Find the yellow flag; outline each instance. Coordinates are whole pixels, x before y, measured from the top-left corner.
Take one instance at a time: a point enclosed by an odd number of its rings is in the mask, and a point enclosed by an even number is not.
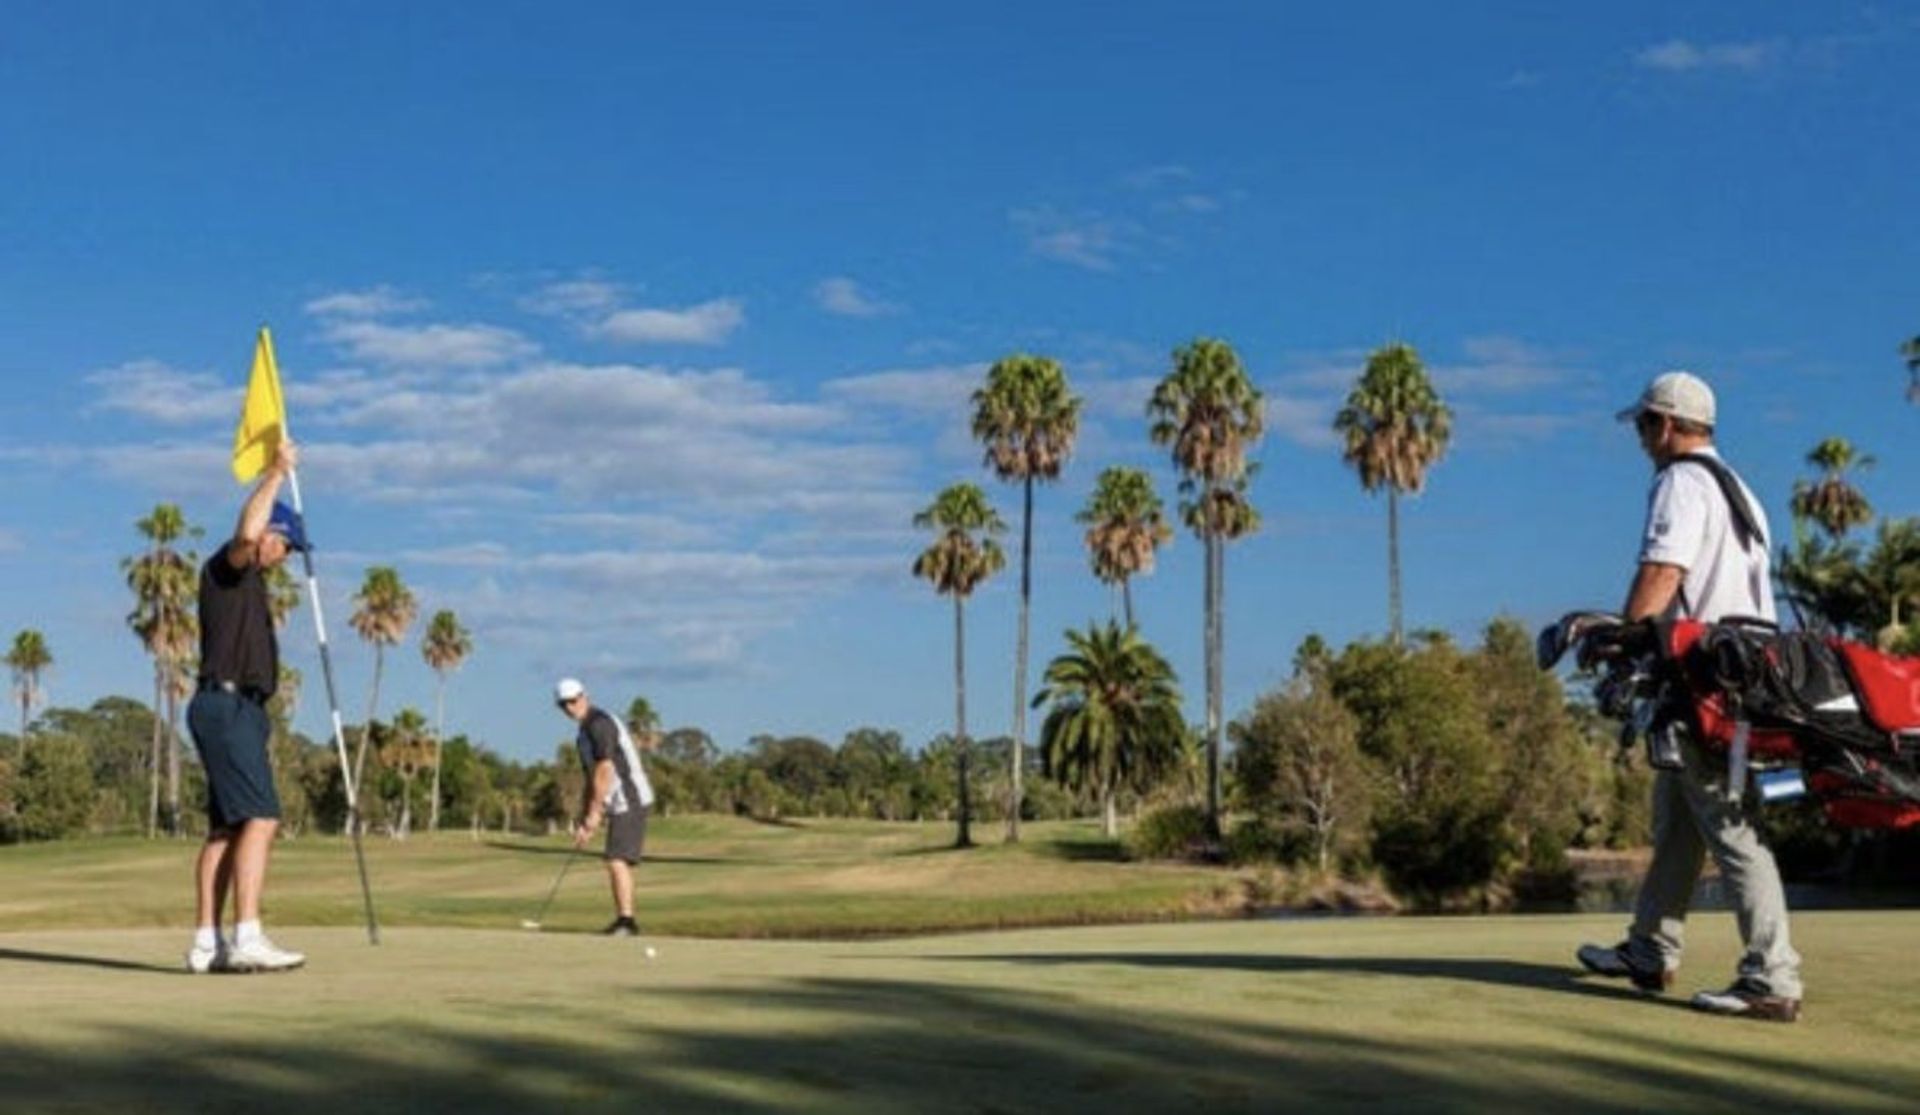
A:
[[[233,472],[240,483],[248,483],[264,471],[272,461],[284,434],[285,410],[269,330],[263,326],[259,333],[247,391],[235,437],[232,461]]]

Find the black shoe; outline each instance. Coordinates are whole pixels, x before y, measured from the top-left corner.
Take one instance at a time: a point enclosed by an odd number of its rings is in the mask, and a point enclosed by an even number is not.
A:
[[[630,917],[618,917],[603,931],[604,935],[612,937],[636,937],[640,935],[640,929],[634,920]]]
[[[1588,944],[1581,946],[1576,955],[1578,960],[1588,971],[1604,977],[1629,979],[1640,990],[1651,993],[1660,993],[1670,989],[1674,980],[1674,971],[1667,968],[1647,969],[1630,961],[1626,945],[1606,946]]]

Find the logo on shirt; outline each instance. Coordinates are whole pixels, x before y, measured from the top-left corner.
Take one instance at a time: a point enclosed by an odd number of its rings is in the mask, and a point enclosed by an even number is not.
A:
[[[1651,525],[1651,535],[1656,538],[1663,538],[1670,532],[1672,524],[1670,519],[1664,518],[1658,518]]]

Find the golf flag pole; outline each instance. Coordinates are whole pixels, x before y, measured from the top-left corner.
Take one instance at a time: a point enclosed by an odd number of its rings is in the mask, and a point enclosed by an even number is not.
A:
[[[260,472],[272,458],[281,437],[288,436],[283,399],[269,331],[261,326],[240,425],[236,432],[233,466],[236,477],[244,483]],[[307,582],[330,712],[331,725],[347,801],[347,823],[361,886],[369,943],[379,945],[379,934],[361,836],[357,786],[351,772],[314,561],[310,547],[301,551],[305,578]],[[304,510],[297,470],[289,470],[288,478],[294,511],[304,522]]]

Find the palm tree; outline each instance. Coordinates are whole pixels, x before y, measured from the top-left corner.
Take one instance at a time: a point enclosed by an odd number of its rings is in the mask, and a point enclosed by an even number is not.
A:
[[[649,701],[644,696],[637,696],[631,701],[625,717],[626,724],[636,743],[646,748],[659,732],[660,717]]]
[[[421,713],[412,708],[404,708],[397,713],[386,731],[380,749],[380,763],[399,774],[402,781],[401,804],[399,819],[393,834],[396,839],[404,839],[410,834],[411,826],[412,787],[415,779],[434,754],[435,748],[428,744],[426,722]]]
[[[1157,549],[1172,538],[1173,531],[1164,520],[1162,503],[1148,475],[1143,469],[1115,466],[1103,470],[1085,507],[1075,520],[1088,526],[1085,536],[1094,575],[1104,583],[1121,587],[1126,625],[1136,626],[1130,584],[1132,576],[1153,571]]]
[[[1910,373],[1911,381],[1907,391],[1907,397],[1910,402],[1920,403],[1920,334],[1902,343],[1900,352]]]
[[[447,676],[459,667],[472,650],[471,636],[451,610],[439,610],[430,620],[422,644],[423,659],[437,674],[436,715],[433,757],[433,774],[429,829],[430,833],[438,831],[441,804],[441,745],[444,738],[444,694]]]
[[[362,586],[354,598],[356,609],[350,617],[350,623],[359,635],[374,646],[376,658],[370,693],[366,732],[362,733],[354,760],[353,780],[355,788],[359,787],[366,753],[377,711],[377,701],[382,674],[385,647],[400,644],[417,614],[417,602],[393,567],[376,566],[368,569]]]
[[[1021,808],[1031,590],[1033,498],[1035,482],[1057,479],[1077,436],[1081,400],[1073,395],[1062,367],[1052,358],[1021,353],[1002,358],[989,369],[985,385],[973,393],[972,434],[985,448],[985,462],[1000,480],[1023,485],[1021,561],[1021,593],[1015,662],[1013,733],[1007,839],[1017,843]]]
[[[1372,352],[1360,377],[1334,421],[1334,428],[1344,439],[1344,460],[1354,467],[1366,492],[1387,489],[1389,520],[1389,603],[1391,639],[1395,646],[1402,645],[1404,631],[1399,542],[1398,496],[1403,492],[1420,493],[1428,470],[1444,455],[1451,437],[1451,414],[1433,386],[1415,349],[1399,342]]]
[[[1873,457],[1859,454],[1847,438],[1829,437],[1820,442],[1807,454],[1806,463],[1821,470],[1819,479],[1796,481],[1790,501],[1790,508],[1794,518],[1818,524],[1836,543],[1851,528],[1869,523],[1873,517],[1873,508],[1848,475],[1849,469],[1868,470],[1874,463]]]
[[[1045,673],[1045,685],[1035,697],[1035,706],[1052,703],[1041,730],[1041,747],[1048,775],[1062,780],[1079,791],[1097,793],[1102,803],[1103,834],[1110,838],[1116,835],[1115,793],[1122,785],[1142,785],[1151,774],[1175,765],[1185,731],[1176,676],[1164,658],[1133,629],[1110,622],[1081,631],[1066,631],[1070,651],[1054,659]]]
[[[42,700],[42,676],[54,660],[43,634],[34,628],[18,631],[4,661],[11,670],[15,696],[20,706],[20,730],[19,757],[24,761],[27,745],[27,733],[33,707]]]
[[[954,598],[954,635],[959,810],[956,847],[971,847],[969,772],[970,746],[966,727],[964,631],[964,602],[979,585],[1005,566],[1005,554],[993,536],[1003,533],[1007,527],[977,484],[959,483],[942,490],[930,505],[913,517],[914,527],[934,530],[936,539],[913,561],[913,575],[931,582],[937,593]]]
[[[1920,628],[1914,625],[1915,610],[1920,610],[1920,518],[1900,519],[1883,519],[1878,528],[1875,544],[1860,567],[1859,581],[1874,620],[1884,615],[1888,621],[1882,626],[1868,628],[1880,650],[1910,655],[1920,648],[1913,645],[1920,640]],[[1911,605],[1912,609],[1903,613],[1903,605]]]
[[[167,776],[168,832],[178,833],[180,814],[180,748],[177,727],[181,690],[180,677],[196,653],[199,634],[196,605],[198,589],[198,562],[196,554],[174,548],[182,538],[200,536],[200,529],[187,523],[179,506],[162,502],[134,525],[149,544],[144,552],[121,562],[127,583],[135,598],[135,608],[127,617],[128,624],[154,661],[154,722],[149,754],[150,771],[148,834],[152,837],[160,828],[160,773],[164,747]]]
[[[1221,835],[1221,755],[1223,747],[1224,543],[1257,529],[1258,516],[1245,495],[1252,468],[1246,456],[1264,429],[1264,402],[1231,347],[1221,340],[1200,338],[1174,351],[1172,370],[1155,388],[1148,405],[1153,442],[1171,447],[1172,460],[1182,473],[1183,519],[1205,543],[1206,720],[1208,771],[1207,810],[1210,836],[1217,841]]]

